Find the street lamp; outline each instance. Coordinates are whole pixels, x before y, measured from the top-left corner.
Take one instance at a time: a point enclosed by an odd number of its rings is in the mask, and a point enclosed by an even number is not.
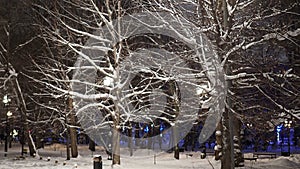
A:
[[[11,128],[10,119],[12,115],[13,115],[11,111],[7,111],[7,115],[6,113],[7,117],[7,122],[8,130],[7,134],[8,134],[9,148],[13,147],[12,146],[11,143],[12,139],[12,135],[10,134],[11,132]]]
[[[285,125],[288,129],[288,152],[290,156],[290,130],[292,123],[291,119],[290,121],[285,121]]]
[[[284,156],[290,156],[290,129],[292,125],[292,121],[290,120],[285,120],[284,122],[284,126],[286,130],[287,128],[287,139],[288,143],[287,147],[288,145],[288,150],[283,152],[282,150],[281,154]],[[284,139],[282,143],[283,145],[284,143]]]
[[[3,100],[3,102],[5,106],[7,111],[6,117],[6,121],[5,136],[5,140],[4,153],[5,151],[4,155],[5,157],[7,156],[8,142],[8,115],[12,115],[10,111],[8,111],[8,106],[11,100],[12,99],[8,98],[8,95],[4,95]]]

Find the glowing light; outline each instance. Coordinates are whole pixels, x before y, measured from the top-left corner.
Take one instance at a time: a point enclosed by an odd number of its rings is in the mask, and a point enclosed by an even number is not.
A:
[[[161,123],[160,127],[160,131],[161,133],[164,129],[164,127]]]
[[[144,130],[145,133],[148,133],[149,132],[149,128],[147,124]]]
[[[9,117],[13,115],[11,111],[8,111],[7,114],[8,118]]]
[[[283,125],[282,124],[276,127],[277,141],[279,144],[280,140],[280,133],[282,129]]]

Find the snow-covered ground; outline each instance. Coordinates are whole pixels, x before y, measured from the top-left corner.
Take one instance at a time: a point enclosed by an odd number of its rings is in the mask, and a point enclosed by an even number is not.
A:
[[[213,160],[213,156],[209,156],[205,159],[201,159],[199,152],[190,152],[194,156],[186,156],[187,152],[182,152],[180,155],[180,160],[173,159],[173,154],[165,153],[161,153],[155,156],[151,154],[150,156],[148,150],[140,150],[138,154],[142,154],[142,157],[123,157],[121,160],[121,166],[111,166],[111,160],[107,160],[107,155],[98,148],[96,152],[92,153],[87,149],[87,146],[79,146],[79,157],[66,161],[66,156],[65,149],[59,145],[53,145],[50,147],[46,147],[38,151],[41,158],[36,157],[34,158],[27,155],[25,159],[16,158],[20,153],[20,147],[15,146],[9,150],[8,156],[4,157],[3,151],[0,151],[0,169],[68,169],[72,169],[76,168],[81,169],[93,169],[93,156],[97,154],[101,155],[103,159],[103,169],[109,169],[113,168],[122,169],[214,169],[220,169],[220,162]],[[256,161],[245,161],[245,167],[240,167],[240,169],[300,169],[300,154],[294,154],[290,157],[283,157],[281,156],[275,159],[259,159]],[[250,153],[245,155],[251,155]],[[0,145],[1,148],[4,147]]]

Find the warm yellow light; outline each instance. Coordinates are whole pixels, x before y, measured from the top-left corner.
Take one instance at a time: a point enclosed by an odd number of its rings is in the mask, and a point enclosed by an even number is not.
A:
[[[7,95],[6,94],[3,98],[3,103],[6,104],[10,102],[11,101],[10,97],[9,99]]]
[[[12,116],[12,112],[10,111],[8,111],[7,114],[8,117]]]

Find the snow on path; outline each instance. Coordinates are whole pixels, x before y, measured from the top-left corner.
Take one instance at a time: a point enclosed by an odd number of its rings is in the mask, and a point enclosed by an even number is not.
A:
[[[95,152],[103,157],[103,169],[173,169],[220,169],[220,161],[215,161],[212,156],[209,156],[205,159],[200,159],[200,152],[188,152],[194,155],[192,156],[186,156],[187,152],[182,152],[180,155],[180,160],[173,159],[173,153],[163,153],[159,154],[154,158],[153,154],[147,156],[148,150],[140,151],[139,154],[145,152],[141,157],[125,157],[121,158],[121,166],[111,166],[111,160],[107,160],[107,155],[102,151],[99,150]],[[39,150],[39,153],[43,159],[34,158],[28,156],[24,159],[18,159],[15,157],[19,155],[19,148],[14,149],[9,149],[8,157],[4,157],[2,152],[0,149],[0,169],[93,169],[93,154],[86,148],[80,149],[80,154],[78,158],[73,158],[70,160],[66,161],[65,150],[58,147],[52,149],[47,148]],[[256,161],[245,161],[245,167],[241,167],[236,169],[300,169],[300,154],[296,154],[289,157],[284,157],[280,156],[275,159],[259,159]],[[50,161],[47,160],[49,156]],[[245,154],[248,155],[252,154]]]
[[[196,169],[206,169],[211,168],[208,162],[208,159],[200,159],[200,157],[196,155],[192,157],[186,157],[185,154],[181,154],[181,159],[177,160],[173,158],[173,154],[163,154],[156,157],[156,164],[154,164],[154,157],[142,158],[129,157],[121,159],[121,166],[115,166],[112,168],[121,169]],[[0,169],[61,169],[93,169],[93,159],[91,155],[86,156],[81,156],[75,159],[72,159],[66,162],[64,157],[51,157],[49,162],[45,156],[42,160],[36,158],[28,157],[24,160],[20,159],[20,161],[10,157],[5,159],[1,157],[0,162]],[[111,161],[106,159],[106,155],[103,156],[103,169],[111,169]],[[208,157],[214,165],[216,169],[219,168],[219,162],[212,160],[212,157]]]

